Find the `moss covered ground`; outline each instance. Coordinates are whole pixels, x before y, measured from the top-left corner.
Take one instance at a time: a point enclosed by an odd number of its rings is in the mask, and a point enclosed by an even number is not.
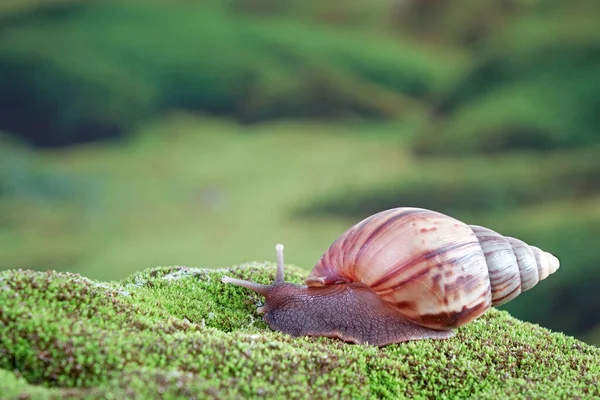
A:
[[[267,263],[250,263],[230,268],[210,270],[182,267],[162,267],[145,270],[119,282],[98,282],[70,273],[11,270],[0,272],[0,393],[2,398],[243,398],[270,397],[293,398],[514,398],[519,397],[568,398],[600,396],[600,349],[535,325],[516,320],[504,311],[492,310],[476,321],[460,329],[454,338],[443,341],[417,341],[383,347],[359,346],[328,338],[293,338],[270,330],[254,311],[261,298],[245,289],[221,283],[220,277],[226,275],[268,283],[274,278],[274,265]],[[293,267],[287,271],[287,281],[302,282],[303,271]]]

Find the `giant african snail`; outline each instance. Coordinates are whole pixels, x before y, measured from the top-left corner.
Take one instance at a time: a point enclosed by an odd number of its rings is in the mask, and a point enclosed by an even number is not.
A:
[[[278,266],[275,281],[269,286],[227,277],[221,281],[249,288],[265,297],[265,304],[257,310],[272,329],[296,336],[304,335],[337,337],[349,342],[380,345],[427,338],[444,339],[454,336],[453,328],[457,328],[477,318],[490,308],[507,302],[534,286],[559,268],[559,261],[555,256],[514,238],[505,237],[487,228],[466,224],[438,212],[415,208],[395,208],[375,214],[354,225],[339,237],[324,254],[305,281],[306,286],[284,282],[283,245],[277,245]]]

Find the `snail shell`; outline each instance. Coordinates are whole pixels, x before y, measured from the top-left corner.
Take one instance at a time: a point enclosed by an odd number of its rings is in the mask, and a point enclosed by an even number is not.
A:
[[[522,292],[530,289],[559,268],[559,261],[555,256],[511,237],[505,237],[487,228],[467,224],[438,212],[416,208],[396,208],[375,214],[354,225],[337,239],[323,255],[306,280],[308,287],[317,287],[344,283],[359,282],[369,287],[382,299],[397,309],[405,318],[422,326],[434,329],[449,329],[461,326],[477,318],[492,306],[501,305],[515,298]]]

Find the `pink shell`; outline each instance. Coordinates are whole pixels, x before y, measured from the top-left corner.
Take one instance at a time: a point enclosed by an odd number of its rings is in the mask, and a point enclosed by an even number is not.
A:
[[[335,241],[318,262],[307,279],[306,284],[310,286],[320,286],[346,282],[360,282],[371,288],[384,300],[393,305],[407,318],[421,325],[435,329],[448,329],[463,325],[477,318],[492,306],[501,304],[512,299],[558,269],[559,263],[555,257],[516,239],[508,238],[486,228],[468,225],[444,214],[419,208],[397,208],[378,213],[354,225]]]

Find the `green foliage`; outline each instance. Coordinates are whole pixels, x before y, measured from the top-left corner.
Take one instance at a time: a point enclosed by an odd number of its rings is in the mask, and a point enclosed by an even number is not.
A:
[[[64,144],[119,135],[135,126],[142,119],[169,109],[183,109],[230,115],[245,121],[292,116],[327,116],[354,113],[379,116],[393,116],[421,106],[406,97],[423,97],[444,83],[456,68],[441,65],[439,56],[379,35],[364,35],[347,29],[315,26],[292,19],[274,20],[238,14],[224,7],[185,3],[170,4],[126,2],[103,2],[90,4],[75,4],[53,13],[7,18],[0,45],[0,89],[4,95],[0,105],[2,128],[21,134],[34,143],[43,145]]]
[[[392,345],[381,348],[348,344],[332,338],[293,338],[270,330],[257,316],[255,310],[258,296],[242,288],[221,283],[220,278],[225,274],[268,283],[274,278],[274,266],[252,263],[229,269],[209,270],[172,267],[145,270],[121,282],[104,283],[89,280],[78,275],[11,270],[0,273],[0,386],[4,396],[51,398],[133,398],[212,397],[227,398],[290,397],[331,398],[335,397],[452,398],[520,398],[524,396],[550,398],[599,396],[600,350],[559,333],[552,333],[538,326],[518,321],[501,311],[491,310],[479,319],[460,329],[454,338],[440,341],[426,340]],[[294,270],[287,280],[301,282],[299,270]]]
[[[440,109],[443,115],[428,132],[416,138],[414,148],[421,153],[442,153],[499,152],[512,149],[552,149],[584,146],[598,142],[600,121],[597,111],[600,100],[596,87],[600,84],[600,37],[597,26],[597,13],[586,14],[585,9],[568,13],[559,8],[556,12],[519,18],[484,41],[476,52],[476,60],[462,79],[457,80],[455,86],[441,102]]]
[[[475,157],[461,159],[421,160],[388,181],[380,183],[373,187],[348,188],[344,191],[332,194],[317,200],[299,210],[300,215],[331,215],[364,217],[382,210],[396,207],[400,204],[438,210],[446,213],[462,215],[477,215],[514,210],[520,207],[554,201],[590,197],[600,193],[600,164],[596,158],[600,148],[594,147],[588,149],[569,152],[554,152],[535,156],[531,154],[509,155],[492,160]]]
[[[404,34],[414,35],[418,37],[442,42],[454,46],[458,45],[469,46],[496,30],[503,27],[506,22],[515,16],[527,11],[535,6],[534,2],[519,0],[508,0],[504,1],[490,0],[449,0],[439,1],[433,4],[426,2],[408,0],[391,12],[391,26]]]
[[[18,198],[50,203],[67,202],[76,201],[82,194],[82,184],[67,173],[61,171],[49,169],[47,165],[42,165],[31,150],[11,138],[7,135],[0,132],[0,198]]]
[[[8,194],[0,199],[0,269],[15,268],[46,270],[76,271],[97,279],[122,278],[144,267],[174,263],[193,266],[214,266],[234,264],[247,257],[260,260],[271,259],[273,244],[282,241],[289,245],[289,255],[294,262],[307,268],[315,263],[329,243],[348,226],[349,221],[304,221],[290,218],[290,213],[297,205],[308,203],[316,193],[323,194],[357,181],[374,182],[395,173],[384,160],[398,157],[395,125],[367,123],[361,126],[298,122],[241,126],[226,120],[216,120],[180,114],[154,121],[132,135],[130,140],[117,146],[105,144],[32,152],[26,164],[40,172],[64,175],[73,183],[74,198],[66,196],[57,201],[33,201],[31,197]],[[365,140],[364,132],[378,133],[378,140]]]

